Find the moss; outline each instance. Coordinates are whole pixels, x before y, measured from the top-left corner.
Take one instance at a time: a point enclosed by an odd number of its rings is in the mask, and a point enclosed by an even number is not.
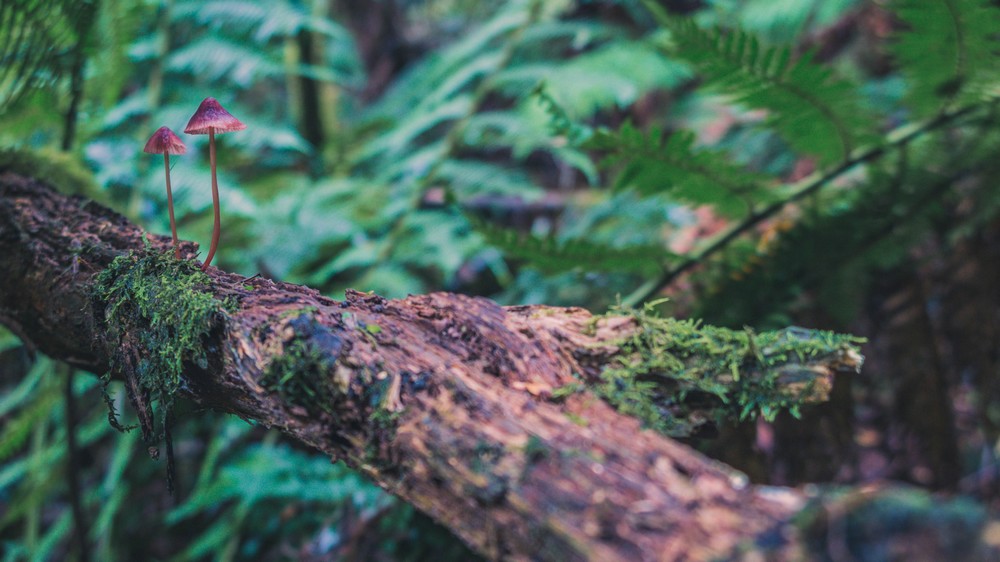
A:
[[[857,353],[857,346],[865,339],[828,332],[793,328],[756,334],[750,330],[734,330],[702,325],[696,321],[660,317],[648,306],[641,310],[614,310],[609,316],[631,315],[638,327],[631,335],[616,342],[621,351],[603,372],[595,391],[620,411],[640,418],[648,426],[674,437],[692,435],[702,424],[730,419],[742,420],[761,415],[770,421],[779,411],[786,410],[797,416],[800,405],[812,395],[811,389],[801,387],[811,385],[815,375],[809,368],[813,364],[832,361],[846,353]],[[802,381],[793,393],[789,380]]]
[[[376,410],[371,414],[370,419],[376,429],[390,432],[390,437],[394,435],[397,422],[402,416],[402,411],[391,411],[383,407]]]
[[[580,382],[572,382],[565,385],[553,389],[551,395],[551,400],[556,401],[561,401],[569,396],[582,391],[585,389],[585,385]]]
[[[572,412],[568,412],[564,415],[574,424],[581,427],[588,427],[589,425],[588,420]]]
[[[541,438],[534,434],[530,434],[522,449],[524,457],[524,462],[521,468],[520,474],[517,481],[522,484],[535,466],[553,455],[553,450]]]
[[[290,318],[297,318],[311,315],[319,309],[315,306],[307,306],[295,309],[291,309],[283,311],[278,315],[278,319],[282,320]]]
[[[119,354],[130,352],[127,345],[122,345],[126,338],[137,344],[135,373],[140,389],[160,405],[162,419],[166,419],[177,393],[183,385],[183,375],[186,364],[193,364],[203,369],[209,368],[204,339],[225,317],[233,305],[216,299],[208,290],[210,280],[193,261],[175,259],[170,251],[161,254],[147,250],[117,257],[96,279],[92,294],[104,316],[111,342],[117,343],[112,351],[114,366],[122,367],[131,363]]]
[[[311,414],[334,414],[337,396],[344,393],[338,386],[333,375],[336,364],[336,357],[342,345],[341,341],[325,327],[316,322],[311,315],[315,307],[306,308],[284,313],[280,316],[285,319],[293,313],[298,315],[288,322],[294,333],[292,339],[286,342],[282,353],[274,357],[260,382],[264,388],[276,392],[289,403],[302,407]]]
[[[383,473],[396,472],[399,468],[390,451],[391,444],[395,439],[400,421],[404,412],[399,401],[399,394],[402,376],[387,376],[375,376],[373,380],[365,386],[361,394],[363,402],[367,407],[367,435],[364,459],[365,463],[379,468]]]
[[[305,307],[282,313],[277,317],[291,328],[291,334],[284,342],[282,352],[274,356],[260,381],[264,388],[278,394],[286,403],[301,407],[310,415],[331,417],[336,423],[348,425],[362,424],[367,434],[367,444],[361,460],[372,467],[381,470],[392,466],[391,462],[382,463],[381,459],[387,458],[386,445],[394,439],[397,426],[403,414],[399,396],[403,381],[403,375],[391,375],[384,370],[380,362],[368,365],[349,365],[338,358],[345,344],[341,337],[314,317],[315,307]],[[367,330],[355,326],[361,333],[371,335]],[[343,319],[350,320],[351,316],[344,315]]]
[[[538,462],[549,456],[550,449],[537,435],[531,434],[524,446],[524,454],[529,464]]]
[[[497,463],[501,460],[505,453],[504,447],[499,444],[480,439],[476,444],[473,450],[469,456],[469,467],[474,473],[481,474],[490,474]]]
[[[62,193],[72,195],[80,195],[100,200],[103,196],[93,179],[92,173],[78,160],[70,154],[54,150],[33,150],[9,148],[0,150],[0,172],[11,172],[21,175],[38,179],[56,188]]]

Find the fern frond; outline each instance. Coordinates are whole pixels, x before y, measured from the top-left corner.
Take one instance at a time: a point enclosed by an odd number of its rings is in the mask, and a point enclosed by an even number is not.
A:
[[[521,39],[521,50],[535,50],[551,53],[553,48],[585,49],[595,44],[623,36],[621,29],[598,20],[576,20],[554,19],[548,20],[544,19],[524,30]]]
[[[376,137],[362,147],[355,156],[358,161],[371,161],[379,159],[389,163],[405,154],[413,154],[413,145],[417,144],[418,137],[436,128],[460,119],[469,113],[473,102],[470,95],[461,95],[425,111],[415,111],[383,134]]]
[[[768,124],[777,130],[794,149],[818,157],[823,164],[845,160],[853,149],[869,140],[871,126],[874,121],[863,109],[852,84],[836,76],[828,69],[813,63],[808,54],[795,59],[789,47],[769,47],[762,45],[756,37],[740,30],[724,31],[720,29],[702,30],[694,21],[666,18],[664,24],[671,30],[675,51],[699,70],[709,85],[748,106],[768,110]]]
[[[447,48],[413,65],[411,69],[403,73],[383,96],[365,112],[368,117],[398,119],[432,109],[439,104],[448,105],[452,96],[462,88],[466,90],[471,79],[480,77],[484,72],[495,70],[495,66],[490,68],[479,63],[485,58],[493,60],[494,64],[501,61],[495,57],[495,51],[511,33],[523,25],[528,16],[526,12],[502,11],[478,29]],[[460,73],[467,79],[461,82],[455,77]],[[480,67],[477,73],[464,69]]]
[[[281,76],[285,69],[280,61],[271,58],[268,54],[236,40],[219,37],[206,36],[173,52],[168,59],[166,69],[176,72],[189,72],[215,81],[227,78],[232,83],[241,87],[248,87],[260,78]]]
[[[93,15],[95,9],[93,2],[66,0],[6,0],[0,4],[0,109],[10,106],[29,90],[53,83],[61,77],[67,69],[65,53],[78,39],[75,24]]]
[[[572,115],[585,118],[606,107],[627,107],[650,90],[671,88],[690,78],[690,70],[686,65],[663,57],[654,41],[630,41],[622,39],[593,49],[570,59],[559,65],[553,65],[551,59],[516,66],[493,78],[493,83],[502,91],[519,97],[543,81],[551,92]]]
[[[730,162],[723,152],[695,148],[696,135],[688,131],[677,131],[664,138],[663,132],[655,128],[648,133],[644,133],[627,122],[617,131],[598,129],[587,142],[585,147],[611,152],[604,160],[605,165],[624,165],[616,181],[616,189],[634,189],[645,196],[665,191],[678,199],[696,205],[709,204],[722,214],[733,216],[749,213],[752,203],[766,203],[776,196],[763,187],[770,181],[767,176],[747,170]]]
[[[37,425],[38,421],[46,416],[52,405],[39,402],[34,407],[23,410],[19,415],[6,423],[3,431],[0,435],[0,462],[4,462],[21,449],[32,429]]]
[[[580,145],[593,136],[594,132],[592,127],[583,124],[572,118],[564,106],[549,91],[545,82],[540,82],[532,92],[535,100],[547,117],[549,130],[551,134],[562,136],[571,144]]]
[[[742,245],[731,244],[714,262],[725,266],[704,268],[713,287],[699,302],[693,316],[724,325],[742,325],[774,317],[773,325],[787,322],[781,315],[800,294],[812,291],[821,301],[835,291],[837,296],[827,303],[829,314],[844,321],[855,314],[870,274],[895,267],[930,228],[937,228],[942,239],[959,240],[958,231],[945,233],[944,228],[969,229],[975,220],[966,215],[953,224],[945,218],[958,204],[966,208],[984,209],[993,221],[1000,206],[1000,193],[988,182],[971,181],[967,190],[955,191],[954,186],[973,178],[993,178],[1000,174],[1000,131],[998,118],[982,111],[985,118],[974,126],[919,142],[898,157],[870,164],[865,181],[841,193],[818,193],[814,210],[796,221],[778,220],[769,240],[744,240]],[[817,256],[821,256],[823,267],[816,267]],[[751,293],[754,299],[738,298]],[[848,295],[843,291],[859,291]]]
[[[449,159],[441,164],[437,177],[439,181],[448,182],[451,191],[461,200],[481,195],[497,195],[518,196],[528,200],[536,199],[542,196],[543,192],[523,170],[482,161],[467,159]]]
[[[617,132],[604,128],[594,129],[574,121],[560,102],[541,84],[533,91],[534,97],[548,116],[550,131],[567,139],[571,144],[608,153],[602,161],[603,166],[623,166],[615,183],[616,189],[634,189],[645,196],[664,192],[681,201],[697,205],[708,204],[724,215],[737,216],[751,211],[751,203],[765,203],[775,200],[777,194],[765,188],[771,181],[768,176],[748,170],[731,162],[725,153],[702,148],[695,149],[696,135],[687,131],[676,131],[666,138],[661,130],[655,129],[645,134],[627,121]]]
[[[909,85],[907,100],[912,108],[922,115],[930,114],[952,103],[980,99],[992,89],[996,92],[1000,87],[1000,9],[988,0],[902,0],[892,3],[896,13],[909,27],[907,31],[899,33],[891,48]]]
[[[546,273],[566,272],[581,269],[588,271],[600,271],[616,273],[632,273],[648,276],[660,272],[670,263],[677,262],[677,255],[659,245],[638,245],[615,247],[585,239],[559,240],[553,237],[540,237],[494,226],[478,221],[472,221],[477,231],[484,236],[487,243],[501,250],[506,256],[527,261],[534,267]]]
[[[284,1],[244,1],[218,0],[208,3],[199,1],[183,2],[173,8],[175,19],[192,19],[201,24],[207,24],[219,29],[223,28],[240,33],[252,33],[253,40],[263,43],[277,37],[289,37],[304,29],[338,40],[346,38],[350,32],[331,20],[310,14],[308,4]]]

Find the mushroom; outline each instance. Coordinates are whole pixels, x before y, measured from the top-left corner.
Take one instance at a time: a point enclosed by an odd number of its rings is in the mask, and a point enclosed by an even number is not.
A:
[[[147,142],[143,150],[145,153],[156,154],[163,154],[166,184],[168,210],[174,250],[176,259],[181,259],[171,190],[169,156],[171,154],[185,154],[186,146],[181,140],[170,128],[163,126],[156,130]]]
[[[185,127],[185,134],[208,134],[214,215],[214,222],[212,238],[209,252],[202,266],[203,271],[207,270],[218,248],[221,235],[221,224],[220,207],[216,167],[215,132],[221,133],[242,130],[247,127],[227,111],[212,96],[204,99]]]

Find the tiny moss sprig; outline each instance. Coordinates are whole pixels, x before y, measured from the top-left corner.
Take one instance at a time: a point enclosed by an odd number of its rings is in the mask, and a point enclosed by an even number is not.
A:
[[[815,369],[822,364],[835,364],[843,357],[845,365],[860,357],[857,347],[865,339],[831,332],[795,328],[757,333],[750,330],[733,330],[703,325],[698,321],[659,317],[650,303],[642,309],[634,310],[617,307],[608,316],[628,315],[635,319],[636,330],[616,343],[621,351],[603,372],[594,390],[621,412],[641,419],[647,426],[674,437],[691,436],[704,423],[751,419],[759,415],[770,421],[783,409],[797,416],[801,405],[814,399],[813,385],[819,379]]]

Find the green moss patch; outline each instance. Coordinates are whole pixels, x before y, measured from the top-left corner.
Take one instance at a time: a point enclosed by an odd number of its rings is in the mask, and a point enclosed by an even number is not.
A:
[[[185,364],[193,364],[205,370],[209,366],[204,342],[210,332],[224,320],[230,305],[215,298],[209,291],[210,280],[193,261],[175,259],[171,251],[162,254],[147,250],[117,257],[97,278],[92,292],[99,310],[103,309],[109,337],[108,342],[112,344],[113,368],[134,363],[135,376],[140,388],[151,400],[159,402],[163,421],[168,416],[176,394],[182,387]],[[129,353],[136,359],[130,362],[123,354]]]
[[[793,328],[762,333],[705,326],[696,321],[660,317],[648,306],[641,310],[613,310],[609,316],[631,315],[638,328],[629,336],[616,342],[621,352],[604,371],[595,389],[597,393],[623,413],[638,417],[648,426],[674,437],[690,436],[705,423],[715,423],[727,419],[742,420],[761,415],[770,421],[779,411],[788,410],[794,415],[812,393],[801,385],[792,392],[788,380],[809,381],[814,374],[809,367],[849,352],[856,353],[862,338],[828,332]]]
[[[316,308],[308,307],[294,312],[295,316],[288,323],[294,332],[291,339],[285,342],[282,353],[274,357],[260,382],[265,389],[276,392],[288,403],[302,407],[311,414],[335,414],[336,396],[343,394],[343,390],[338,388],[334,376],[337,355],[342,346],[341,340],[326,328],[315,321],[311,316]],[[285,313],[281,318],[289,318],[291,314]]]
[[[71,195],[82,195],[93,198],[101,198],[101,194],[94,181],[92,173],[78,160],[68,153],[54,150],[43,150],[39,151],[23,149],[8,148],[0,150],[0,172],[11,172],[27,177],[36,178],[56,188],[63,193]]]

